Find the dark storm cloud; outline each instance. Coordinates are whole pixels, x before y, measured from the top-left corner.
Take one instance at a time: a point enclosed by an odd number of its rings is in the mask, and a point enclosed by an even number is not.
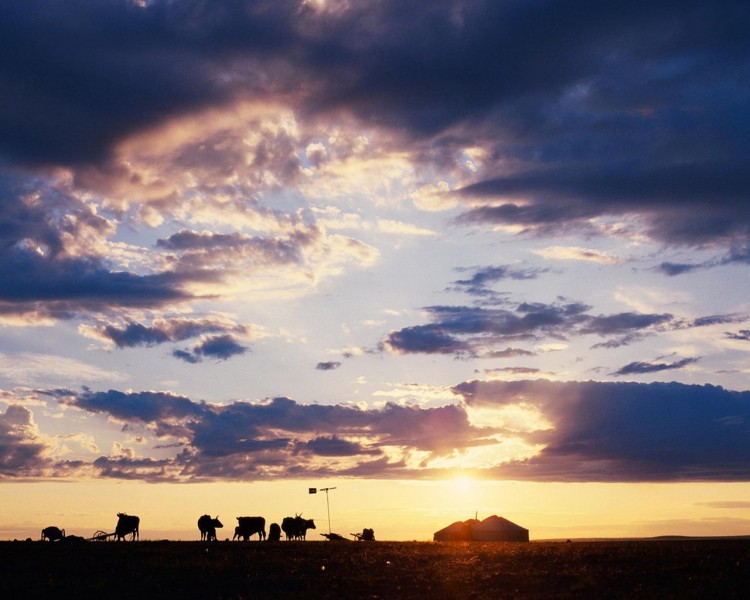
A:
[[[0,150],[26,162],[99,162],[119,138],[175,114],[211,103],[225,101],[240,91],[262,93],[278,87],[279,81],[269,83],[252,59],[273,61],[273,54],[292,50],[298,37],[292,30],[299,3],[280,0],[269,2],[245,2],[233,0],[215,6],[192,0],[181,2],[153,1],[144,9],[129,0],[78,1],[62,4],[49,0],[34,0],[3,5],[0,14],[0,77],[7,95],[0,121]]]
[[[750,393],[730,391],[719,387],[661,383],[648,384],[587,382],[556,382],[538,380],[514,382],[466,382],[456,387],[469,407],[498,408],[519,403],[539,409],[554,428],[529,434],[529,439],[546,445],[537,457],[500,467],[495,471],[497,476],[535,480],[578,481],[677,481],[700,480],[747,481],[750,476],[750,439],[747,434],[750,423]]]
[[[614,375],[628,375],[645,374],[659,372],[667,370],[673,370],[682,368],[698,361],[698,358],[686,358],[671,363],[659,362],[646,362],[640,361],[632,362],[624,366],[615,372]]]
[[[61,3],[50,0],[31,0],[0,6],[0,83],[6,92],[0,114],[0,153],[20,164],[102,164],[118,140],[175,116],[245,98],[264,100],[282,98],[306,119],[344,113],[371,127],[390,128],[421,159],[441,167],[455,162],[462,148],[479,144],[491,158],[480,178],[461,193],[485,203],[466,211],[460,222],[521,225],[531,231],[563,231],[582,226],[593,217],[639,215],[652,237],[672,244],[746,246],[750,235],[748,142],[750,59],[750,7],[740,2],[669,1],[603,3],[590,0],[528,2],[387,0],[349,3],[328,11],[298,0],[233,0],[221,3],[152,1],[141,7],[131,0]],[[747,262],[747,252],[731,253],[731,260]],[[521,165],[508,173],[506,164]]]

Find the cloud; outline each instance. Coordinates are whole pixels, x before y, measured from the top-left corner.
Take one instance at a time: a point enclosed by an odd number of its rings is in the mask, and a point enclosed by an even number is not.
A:
[[[592,262],[603,264],[618,264],[622,262],[621,258],[614,256],[609,253],[596,250],[579,247],[561,246],[555,246],[533,251],[534,253],[551,260],[572,260]]]
[[[207,334],[225,333],[239,335],[249,339],[258,339],[264,335],[262,329],[257,326],[238,324],[228,315],[216,313],[208,316],[199,318],[171,317],[154,318],[150,326],[131,321],[95,326],[83,325],[78,328],[86,336],[112,343],[119,348],[143,346],[152,346],[170,342],[177,342]]]
[[[496,377],[505,374],[513,376],[514,375],[523,375],[527,376],[541,373],[539,368],[520,367],[501,367],[503,368],[485,369],[486,374],[491,377]]]
[[[563,299],[553,303],[523,302],[513,305],[508,296],[495,293],[489,286],[495,281],[509,277],[523,279],[536,277],[538,270],[518,270],[500,266],[477,270],[471,278],[453,282],[459,289],[482,298],[482,303],[474,306],[430,306],[422,308],[431,322],[426,324],[408,326],[391,332],[381,341],[380,348],[395,354],[452,354],[456,357],[502,358],[519,354],[521,350],[503,346],[524,341],[538,342],[545,339],[566,340],[571,337],[593,335],[608,339],[591,346],[595,348],[615,348],[631,344],[658,333],[727,323],[744,322],[748,316],[738,313],[710,315],[687,319],[668,313],[623,312],[603,315],[590,315],[591,307],[581,302],[568,302]]]
[[[459,356],[503,357],[507,351],[494,348],[509,342],[550,338],[564,339],[570,336],[593,335],[616,338],[617,342],[609,341],[610,345],[622,345],[634,341],[644,334],[687,326],[669,314],[646,314],[630,312],[595,316],[588,314],[590,307],[582,303],[571,302],[566,304],[522,303],[517,305],[514,310],[482,307],[432,306],[424,309],[434,323],[407,327],[389,334],[382,345],[392,353],[452,354]]]
[[[145,427],[162,440],[158,446],[182,448],[170,461],[145,458],[134,462],[123,456],[102,457],[92,464],[103,476],[160,480],[164,478],[209,478],[245,479],[249,474],[253,477],[274,477],[284,474],[301,477],[324,473],[346,475],[373,468],[372,457],[378,457],[378,472],[402,476],[407,455],[417,453],[423,466],[433,459],[462,448],[493,442],[484,440],[489,432],[471,426],[462,407],[457,405],[428,408],[390,404],[378,409],[366,410],[349,406],[302,405],[284,397],[256,403],[236,402],[221,406],[194,402],[183,396],[162,392],[94,392],[87,390],[77,394],[61,390],[48,393],[67,406],[105,415],[129,427]]]
[[[541,169],[484,181],[465,188],[462,193],[471,197],[524,198],[524,201],[514,200],[472,208],[459,218],[459,222],[498,224],[520,226],[531,232],[545,233],[561,226],[582,230],[595,219],[618,215],[639,216],[646,224],[646,231],[654,239],[674,245],[705,246],[716,244],[730,246],[738,240],[747,240],[750,233],[750,221],[740,206],[744,195],[743,188],[750,180],[737,161],[729,160],[718,162],[707,156],[704,160],[678,164],[639,163],[634,161],[617,164],[601,165],[595,170],[588,166],[577,169]],[[716,210],[711,218],[701,221],[701,204],[717,196],[721,197],[724,211]],[[673,209],[678,198],[681,202],[678,210]]]
[[[129,421],[171,423],[202,414],[203,410],[201,405],[192,402],[189,398],[167,392],[122,392],[115,390],[110,390],[106,392],[96,392],[86,389],[82,392],[77,394],[67,391],[51,392],[52,396],[57,396],[64,405],[77,407],[90,412],[107,414],[118,420],[125,422]]]
[[[281,98],[312,120],[341,115],[390,133],[402,148],[416,147],[418,160],[443,169],[461,164],[468,171],[486,167],[464,194],[493,202],[466,212],[464,222],[516,223],[531,229],[567,229],[600,216],[634,214],[644,219],[651,236],[673,243],[721,243],[748,236],[747,191],[744,88],[736,78],[749,67],[743,37],[750,18],[747,12],[696,2],[678,6],[668,2],[631,5],[549,2],[541,15],[533,5],[481,2],[461,6],[442,0],[423,5],[391,1],[339,5],[336,10],[320,10],[304,2],[234,2],[221,7],[190,0],[176,4],[157,1],[140,8],[128,1],[78,6],[76,12],[49,0],[33,0],[20,7],[4,7],[0,19],[4,24],[4,87],[13,90],[0,123],[0,152],[19,164],[100,164],[111,159],[117,144],[129,136],[160,125],[165,119],[227,105],[240,96],[267,104]],[[325,165],[331,148],[317,139],[304,140],[299,153],[314,169]],[[268,152],[258,157],[280,157],[284,153]]]
[[[139,266],[140,272],[112,269],[112,260],[105,260],[104,256],[108,251],[107,237],[113,234],[114,228],[108,220],[96,214],[91,207],[63,189],[18,181],[3,174],[0,178],[0,188],[5,198],[0,208],[0,240],[3,250],[0,254],[0,275],[5,283],[0,290],[0,312],[6,319],[15,316],[20,319],[27,315],[36,321],[69,319],[83,312],[127,307],[132,308],[160,307],[165,304],[190,300],[194,297],[183,288],[187,282],[206,279],[206,274],[178,274],[155,264],[152,272]]]
[[[659,265],[658,269],[667,275],[672,276],[680,275],[686,273],[700,269],[703,266],[695,264],[664,262]]]
[[[205,358],[223,360],[246,353],[250,349],[241,344],[230,334],[211,336],[204,339],[191,350],[174,350],[172,354],[174,357],[193,364],[200,362]]]
[[[538,380],[511,382],[465,382],[455,387],[463,395],[467,406],[495,410],[520,403],[527,407],[539,410],[552,425],[549,429],[529,434],[529,438],[545,445],[544,449],[535,457],[499,467],[495,472],[496,476],[514,479],[572,481],[745,481],[748,477],[748,456],[750,449],[745,430],[750,418],[750,393],[736,392],[709,385],[698,386],[675,383],[654,383],[554,382]]]
[[[300,443],[295,446],[294,453],[308,453],[325,457],[359,456],[372,455],[381,455],[380,451],[376,449],[368,449],[356,443],[342,439],[334,435],[330,436],[323,436],[315,438],[307,442]]]
[[[183,230],[165,239],[159,239],[156,244],[158,248],[181,252],[178,263],[180,270],[225,262],[234,263],[249,263],[256,266],[283,265],[298,263],[302,260],[302,249],[316,238],[315,230],[311,229],[306,235],[299,231],[288,240],[256,237],[236,232],[231,234],[219,234],[208,232],[199,233]]]
[[[750,417],[750,392],[729,391],[720,387],[662,383],[555,382],[539,379],[512,381],[467,381],[453,387],[454,403],[433,407],[389,403],[377,408],[359,408],[347,405],[299,404],[285,397],[256,402],[235,401],[227,404],[209,404],[166,392],[66,391],[48,392],[67,406],[106,416],[130,430],[140,427],[157,439],[162,452],[174,448],[173,457],[111,455],[78,466],[111,477],[150,480],[220,479],[239,480],[279,477],[308,477],[312,475],[428,478],[445,476],[445,470],[459,467],[488,477],[540,481],[746,481],[749,475],[750,444],[745,433]],[[13,409],[9,422],[21,423],[24,439],[30,436],[28,410]]]
[[[681,369],[698,361],[698,358],[686,358],[671,363],[647,362],[640,361],[632,362],[624,366],[615,372],[614,375],[624,375],[645,374],[659,372],[667,370]]]
[[[521,356],[534,356],[535,353],[527,350],[516,348],[509,347],[503,350],[498,350],[487,352],[483,355],[486,358],[513,358]]]
[[[341,363],[336,361],[329,361],[325,362],[320,362],[315,366],[316,370],[320,370],[325,371],[338,369],[341,365]]]
[[[535,279],[538,275],[546,272],[546,269],[525,268],[521,268],[504,265],[499,266],[478,268],[469,279],[462,279],[454,281],[455,289],[463,291],[472,295],[483,296],[493,296],[495,293],[490,286],[495,283],[506,279],[519,280]]]
[[[646,314],[628,312],[610,315],[593,317],[589,319],[585,326],[581,328],[581,333],[592,333],[600,335],[610,335],[616,333],[621,333],[633,330],[642,330],[669,323],[673,321],[673,315],[669,314]]]
[[[49,455],[52,448],[42,438],[30,410],[20,405],[10,404],[4,413],[0,413],[0,478],[10,477],[41,476],[53,465]]]

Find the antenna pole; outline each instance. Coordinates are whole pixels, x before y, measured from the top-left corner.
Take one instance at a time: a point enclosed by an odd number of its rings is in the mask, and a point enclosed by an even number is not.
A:
[[[321,488],[320,491],[325,491],[326,493],[327,511],[328,518],[329,532],[329,536],[331,533],[330,508],[329,501],[329,490],[332,490],[337,488],[335,487],[332,487],[328,488]]]

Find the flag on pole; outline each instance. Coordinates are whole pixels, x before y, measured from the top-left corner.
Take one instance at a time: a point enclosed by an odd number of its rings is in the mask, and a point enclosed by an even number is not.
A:
[[[317,489],[315,488],[309,488],[309,494],[315,494],[317,493]]]

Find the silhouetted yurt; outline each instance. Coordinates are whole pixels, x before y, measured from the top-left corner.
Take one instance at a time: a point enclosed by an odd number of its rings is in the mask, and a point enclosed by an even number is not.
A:
[[[490,542],[529,542],[529,534],[528,530],[504,518],[493,515],[481,521],[471,519],[461,522],[456,522],[439,531],[434,533],[434,541],[467,541]]]

